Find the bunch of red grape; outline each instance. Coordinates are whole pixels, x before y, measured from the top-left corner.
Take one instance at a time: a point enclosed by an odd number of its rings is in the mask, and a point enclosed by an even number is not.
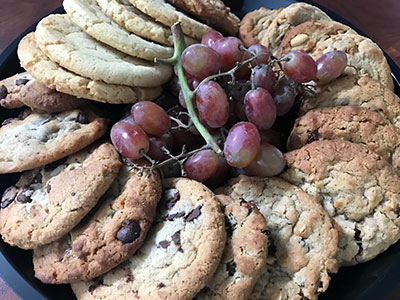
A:
[[[223,37],[218,31],[210,31],[203,36],[201,43],[191,45],[183,51],[180,58],[190,89],[195,92],[193,99],[185,99],[182,87],[179,93],[179,106],[166,111],[155,103],[145,101],[133,105],[129,116],[116,123],[111,130],[111,139],[117,150],[128,159],[136,160],[144,156],[153,161],[159,162],[173,157],[173,149],[181,149],[183,145],[193,154],[183,158],[181,164],[187,176],[213,186],[220,184],[226,177],[229,169],[235,174],[245,174],[257,176],[273,176],[279,174],[286,166],[278,133],[272,129],[278,118],[288,113],[302,92],[302,84],[313,80],[325,83],[334,79],[341,75],[347,63],[346,53],[339,51],[329,52],[315,62],[310,55],[298,50],[293,50],[280,58],[273,57],[269,49],[259,44],[253,45],[246,49],[239,38],[233,37]],[[212,149],[203,149],[204,141],[198,141],[203,130],[208,131],[217,145],[223,149],[223,155],[219,155]],[[204,129],[192,123],[186,111],[188,101],[193,101],[195,112]],[[175,77],[175,83],[179,84]]]

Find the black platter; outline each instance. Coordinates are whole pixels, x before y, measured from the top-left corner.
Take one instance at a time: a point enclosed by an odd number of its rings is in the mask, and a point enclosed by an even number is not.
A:
[[[400,282],[400,241],[373,260],[353,267],[341,268],[339,273],[332,275],[329,289],[318,298],[322,300],[355,300],[385,299]],[[11,247],[0,239],[0,274],[23,300],[33,300],[55,299],[59,300],[70,299],[76,299],[68,285],[46,285],[33,277],[32,255],[31,251],[26,251]],[[0,56],[0,80],[21,71],[22,71],[16,53],[18,42],[23,36],[35,29],[36,22],[19,36]],[[261,0],[246,0],[242,1],[225,1],[240,17],[247,12],[263,6],[270,8],[277,8],[289,5],[296,1],[278,0],[265,2]],[[400,96],[400,69],[390,57],[386,56],[390,65],[395,83],[395,92]],[[18,179],[19,174],[0,175],[0,194]],[[331,11],[319,6],[323,10],[334,19],[351,27],[361,34],[365,35],[351,24]],[[18,110],[7,110],[0,107],[0,121],[18,114]],[[63,8],[59,8],[52,13],[64,13]],[[313,1],[303,1],[314,5]]]

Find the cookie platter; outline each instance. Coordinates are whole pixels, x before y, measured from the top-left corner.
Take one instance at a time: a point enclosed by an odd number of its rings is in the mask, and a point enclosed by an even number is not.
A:
[[[330,288],[318,299],[384,299],[398,282],[400,275],[400,244],[399,242],[371,261],[349,268],[341,268],[338,274],[334,274],[330,283]],[[0,273],[20,296],[24,299],[74,299],[75,297],[68,285],[47,285],[34,278],[31,257],[31,253],[12,247],[0,240]],[[0,57],[0,78],[4,78],[21,71],[16,54],[16,50],[19,40],[19,38],[7,48]],[[241,15],[265,5],[264,1],[249,0],[243,2],[241,8],[235,2],[235,10]],[[398,82],[400,75],[400,69],[387,57],[395,84],[395,93],[400,96],[400,86]],[[2,192],[11,184],[16,182],[18,175],[0,175],[0,191]],[[277,8],[289,5],[296,1],[279,0],[281,1],[269,1],[266,7],[271,8]],[[6,110],[1,107],[0,114],[1,120],[15,116],[20,112],[16,110]],[[325,10],[331,18],[355,28],[337,15]],[[22,33],[21,37],[34,30],[36,23]],[[62,7],[53,13],[63,13]],[[312,1],[304,1],[312,4]]]

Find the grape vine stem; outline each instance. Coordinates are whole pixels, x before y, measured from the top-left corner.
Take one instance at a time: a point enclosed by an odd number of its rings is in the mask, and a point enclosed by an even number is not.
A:
[[[184,50],[186,46],[184,39],[184,35],[179,22],[177,22],[171,27],[171,31],[173,36],[174,44],[174,53],[172,57],[164,60],[160,59],[155,59],[156,62],[171,64],[175,65],[179,81],[184,97],[187,108],[188,113],[194,125],[197,129],[207,144],[213,151],[219,155],[223,155],[223,152],[218,145],[209,132],[201,123],[197,115],[193,104],[193,100],[197,91],[191,91],[186,79],[183,68],[181,60],[181,55]]]

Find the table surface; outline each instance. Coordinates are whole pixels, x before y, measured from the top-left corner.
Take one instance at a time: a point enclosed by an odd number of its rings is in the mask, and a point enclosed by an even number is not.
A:
[[[313,1],[328,8],[345,18],[361,30],[379,45],[394,60],[397,65],[400,65],[400,0],[382,0],[378,1],[370,0],[338,0],[334,1],[324,0],[318,0]],[[1,0],[0,17],[0,53],[25,29],[37,20],[61,5],[62,0]],[[19,298],[7,285],[0,276],[0,299],[5,300],[18,300]],[[399,299],[400,291],[400,284],[398,287],[387,300],[392,300]]]

